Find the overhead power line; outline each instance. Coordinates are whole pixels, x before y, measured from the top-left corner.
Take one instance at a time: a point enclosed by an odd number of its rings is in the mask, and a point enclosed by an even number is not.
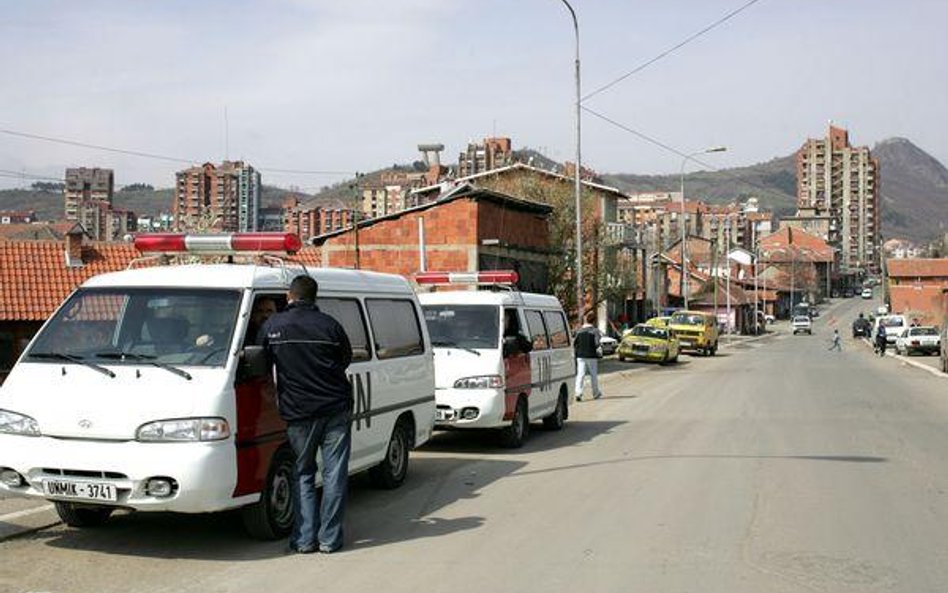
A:
[[[35,180],[64,182],[63,178],[31,174],[25,172],[5,169],[0,169],[0,176],[6,177]]]
[[[191,164],[202,162],[207,159],[193,159],[164,155],[145,151],[120,148],[62,138],[43,135],[32,133],[0,128],[0,134],[29,139],[113,153],[178,163]],[[306,175],[325,175],[329,176],[348,175],[355,175],[354,171],[322,170],[294,169],[284,168],[254,167],[260,172]]]
[[[787,194],[779,193],[770,188],[750,181],[707,163],[684,151],[680,150],[606,116],[584,106],[581,108],[591,115],[643,140],[683,158],[687,158],[705,168],[721,174],[734,181],[756,189],[764,193],[782,198],[786,198]]]
[[[727,14],[695,33],[654,57],[644,62],[635,68],[612,81],[598,88],[582,97],[581,103],[607,90],[664,58],[731,19],[761,0],[750,0],[743,5]]]

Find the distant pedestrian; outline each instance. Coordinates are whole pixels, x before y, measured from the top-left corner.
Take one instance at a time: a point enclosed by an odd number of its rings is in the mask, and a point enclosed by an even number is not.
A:
[[[287,438],[296,457],[292,482],[294,513],[293,529],[289,544],[291,550],[298,553],[333,553],[343,545],[343,519],[347,495],[348,467],[351,445],[351,422],[353,403],[350,383],[345,372],[352,359],[351,345],[342,325],[316,307],[318,283],[309,275],[299,275],[290,283],[287,309],[269,317],[262,327],[260,342],[275,370],[279,412],[287,426]],[[322,498],[318,502],[316,484],[317,448],[322,456]]]
[[[841,344],[841,338],[838,329],[834,329],[833,340],[832,338],[832,343],[829,349],[830,350],[836,349],[838,351],[842,351]]]
[[[602,357],[601,340],[601,332],[593,325],[594,315],[591,311],[585,318],[585,322],[574,338],[574,346],[577,363],[577,371],[575,383],[575,394],[576,400],[581,402],[585,375],[589,374],[594,399],[599,399],[602,395],[598,380],[598,359]]]
[[[880,356],[884,357],[886,352],[887,342],[887,334],[885,326],[880,323],[877,330],[876,339],[876,346],[875,350]]]

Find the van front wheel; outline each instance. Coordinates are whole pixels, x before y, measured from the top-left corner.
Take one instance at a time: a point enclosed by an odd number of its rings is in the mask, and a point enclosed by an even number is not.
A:
[[[292,527],[293,515],[292,481],[294,477],[294,455],[288,447],[281,447],[274,455],[264,489],[258,502],[246,507],[242,511],[242,518],[246,531],[254,538],[264,540],[274,540],[286,536]]]
[[[411,437],[408,427],[409,423],[403,419],[399,419],[394,428],[386,452],[386,456],[380,463],[369,470],[370,478],[375,486],[384,489],[395,489],[403,483],[407,475],[409,460],[409,453],[411,446]]]
[[[71,527],[84,528],[92,528],[101,526],[105,524],[114,510],[109,507],[75,505],[77,504],[62,502],[55,502],[54,504],[57,513],[64,523]]]

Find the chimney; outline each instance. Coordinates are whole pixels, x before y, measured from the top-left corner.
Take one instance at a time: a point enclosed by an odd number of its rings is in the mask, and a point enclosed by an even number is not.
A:
[[[80,228],[74,227],[65,235],[65,259],[67,267],[83,267],[82,253],[83,233]]]

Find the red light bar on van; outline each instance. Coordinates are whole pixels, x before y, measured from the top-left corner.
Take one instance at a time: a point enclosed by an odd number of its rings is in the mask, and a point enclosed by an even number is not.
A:
[[[270,252],[295,253],[301,249],[302,241],[297,235],[290,233],[265,232],[258,233],[196,234],[192,235],[181,233],[150,233],[137,235],[134,239],[134,247],[144,253],[185,253],[208,254],[227,254],[241,252]]]
[[[416,283],[429,285],[438,284],[479,284],[483,285],[498,284],[516,284],[519,280],[519,274],[512,270],[496,270],[492,271],[470,272],[421,272],[415,275]]]

